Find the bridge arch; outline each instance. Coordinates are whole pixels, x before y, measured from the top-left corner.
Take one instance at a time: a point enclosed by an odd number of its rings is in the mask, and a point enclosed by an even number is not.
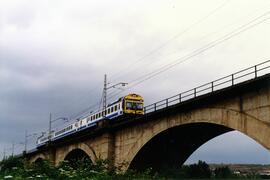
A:
[[[34,162],[35,164],[39,164],[43,162],[45,159],[38,157],[40,158],[37,158]]]
[[[30,159],[30,163],[35,163],[43,161],[47,159],[43,153],[41,153],[36,156],[31,160]]]
[[[80,149],[75,149],[73,150],[67,154],[64,160],[69,161],[75,161],[89,159],[92,161],[89,156],[86,152]]]
[[[270,140],[266,137],[270,137],[270,123],[267,122],[268,119],[264,119],[263,116],[258,116],[261,110],[265,110],[265,108],[270,108],[268,104],[268,106],[257,107],[255,112],[253,108],[245,112],[232,108],[217,107],[209,108],[204,108],[183,113],[162,118],[158,121],[153,122],[152,124],[148,124],[148,128],[141,133],[140,136],[129,150],[127,156],[128,168],[133,168],[138,169],[138,167],[145,168],[149,165],[153,166],[163,161],[155,162],[150,162],[151,161],[160,158],[156,156],[164,156],[164,152],[172,155],[176,155],[176,152],[172,152],[161,151],[157,142],[167,143],[166,138],[170,137],[174,141],[180,143],[179,140],[185,141],[184,137],[193,141],[198,138],[200,139],[192,145],[190,141],[186,143],[193,147],[185,147],[188,145],[183,144],[177,148],[177,144],[174,145],[175,150],[180,150],[186,148],[189,150],[182,152],[182,158],[178,157],[178,162],[171,158],[167,165],[171,165],[184,163],[187,158],[197,149],[202,145],[211,139],[217,136],[233,130],[236,130],[250,137],[270,151]],[[186,137],[187,134],[192,135],[192,130],[200,131],[200,134],[194,133],[198,135],[191,138],[192,137]],[[160,153],[155,153],[155,158],[151,159],[151,155],[155,151]],[[204,129],[209,131],[207,133],[203,131]],[[180,136],[183,138],[176,139]],[[170,159],[167,155],[166,158]],[[182,130],[185,133],[181,133]],[[149,161],[147,162],[147,156]],[[158,169],[159,167],[153,167]],[[150,149],[155,148],[157,149]]]
[[[92,161],[90,162],[95,163],[97,159],[97,157],[94,150],[91,147],[84,143],[81,143],[77,144],[69,146],[66,148],[58,150],[59,152],[58,151],[59,156],[58,154],[56,161],[56,164],[58,164],[63,161],[66,160],[68,160],[73,158],[77,159],[76,158],[82,159],[87,157]]]

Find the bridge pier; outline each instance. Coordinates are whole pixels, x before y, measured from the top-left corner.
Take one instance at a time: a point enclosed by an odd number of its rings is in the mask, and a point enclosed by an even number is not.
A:
[[[98,159],[109,159],[113,161],[114,153],[114,138],[113,134],[109,133],[105,133],[100,136],[88,139],[88,140],[70,144],[71,145],[66,145],[58,147],[57,148],[55,155],[56,158],[55,165],[58,165],[61,161],[65,160],[66,156],[73,151],[77,149],[83,150],[89,157],[94,164]]]
[[[27,156],[28,161],[31,163],[35,162],[38,159],[44,159],[48,160],[54,164],[56,166],[60,164],[60,162],[64,161],[68,155],[74,151],[79,150],[81,150],[87,154],[93,163],[95,163],[98,159],[109,160],[113,163],[114,163],[114,154],[115,138],[114,133],[109,132],[96,137],[87,139],[87,140],[74,143],[66,144],[59,146],[53,147],[55,146],[49,146],[40,150],[38,153],[34,153],[30,156]]]

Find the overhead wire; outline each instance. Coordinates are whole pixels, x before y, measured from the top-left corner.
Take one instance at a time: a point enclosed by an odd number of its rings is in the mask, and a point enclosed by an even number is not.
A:
[[[266,15],[269,14],[269,11],[260,16],[254,19],[246,24],[243,25],[234,30],[220,38],[219,38],[216,40],[209,43],[203,47],[196,50],[192,52],[187,55],[186,56],[188,57],[182,57],[177,59],[172,63],[166,65],[158,69],[161,70],[164,68],[167,69],[167,66],[171,67],[171,66],[176,64],[180,61],[179,63],[183,62],[181,61],[180,60],[184,59],[184,60],[194,53],[197,53],[198,50],[199,52],[203,49],[208,47],[206,46],[212,46],[210,45],[214,44],[224,38],[226,38],[226,36],[230,36],[230,34],[231,34],[238,30],[243,28],[248,25],[256,21]],[[145,76],[148,76],[152,74],[155,74],[157,70],[155,70],[147,74],[133,80],[132,82],[139,81]]]
[[[170,38],[168,40],[152,50],[151,51],[140,58],[134,63],[130,63],[125,69],[124,71],[126,71],[131,68],[135,69],[134,68],[134,64],[135,65],[141,62],[146,58],[152,55],[156,52],[163,48],[174,40],[180,37],[192,29],[192,27],[193,27],[199,24],[214,14],[225,6],[230,0],[225,0],[225,1],[221,3],[222,4],[218,6],[207,14],[195,22],[179,33],[178,33]],[[72,119],[77,117],[81,115],[79,114],[83,114],[90,110],[88,109],[90,108],[94,108],[98,106],[98,104],[94,103],[96,104],[92,105],[91,106],[80,111],[81,112],[73,113],[72,115],[68,116]],[[118,71],[118,72],[114,74],[111,77],[113,81],[113,77],[119,75],[117,74],[121,74],[121,76],[124,76],[123,71]],[[98,88],[98,86],[97,86],[94,88],[91,89],[94,90]],[[100,109],[100,106],[101,102],[100,102],[99,107]],[[115,80],[118,78],[114,78]]]
[[[211,34],[210,33],[205,36],[207,37],[208,36],[212,36],[213,34],[214,33],[218,33],[216,32],[214,32],[212,33]],[[260,9],[255,9],[257,10],[253,11],[252,12],[253,15],[255,11],[256,13],[257,11],[262,9],[260,8],[258,8]],[[230,26],[232,26],[230,25],[235,23],[234,21],[233,23],[229,23],[231,24],[225,26],[225,27]],[[153,64],[154,63],[149,63],[146,65],[151,65],[152,68]],[[269,7],[269,3],[267,6],[263,6],[267,8]],[[201,40],[206,38],[204,37],[200,38]],[[141,78],[139,77],[140,78],[135,78],[137,79]],[[132,82],[135,80],[130,81]],[[144,66],[147,67],[149,66]],[[250,16],[250,13],[249,14]],[[224,27],[223,28],[224,30]],[[141,68],[142,70],[142,67]]]
[[[239,19],[234,19],[234,21],[219,28],[202,36],[198,41],[201,41],[212,36],[214,35],[212,34],[217,34],[222,32],[226,29],[227,29],[233,25],[245,19],[251,15],[252,15],[262,10],[262,8],[258,8],[255,10],[251,11],[246,15],[243,17],[237,18]],[[174,54],[180,51],[178,50],[176,50],[171,52],[167,54],[165,55],[168,55]],[[264,9],[269,7],[270,4],[266,5],[268,6],[264,6]]]
[[[83,116],[83,115],[87,113],[89,114],[94,111],[90,110],[98,107],[99,110],[103,99],[102,97],[101,100],[97,103],[95,103],[91,105],[86,108],[85,108],[79,112],[75,113],[73,113],[70,117],[69,115],[70,119],[75,119],[79,117],[79,118]],[[103,89],[102,93],[103,95],[103,91],[104,91]]]
[[[228,40],[251,28],[256,26],[270,19],[270,17],[265,18],[254,24],[251,24],[258,20],[270,13],[270,11],[267,11],[267,12],[254,19],[247,23],[241,26],[227,34],[208,44],[202,47],[183,57],[179,58],[175,61],[160,68],[136,79],[132,82],[133,84],[124,90],[125,92],[128,88],[129,89],[136,86],[141,83],[154,77],[174,67],[175,66],[188,60],[195,56],[196,56],[209,49],[214,47],[219,44]],[[109,96],[113,97],[123,92],[119,92],[119,93],[112,95],[112,94]]]
[[[95,86],[88,91],[93,93],[90,93],[90,95],[93,95],[95,93],[93,91],[98,89],[100,86],[101,85],[97,85]],[[82,98],[84,100],[90,100],[84,96],[86,95],[82,95],[80,98],[80,100],[76,100],[76,102],[80,102],[76,104],[78,105],[79,103],[82,104],[82,100],[81,102]],[[70,116],[71,117],[75,115],[76,114],[78,113],[74,113],[68,116]],[[75,104],[73,103],[68,103],[71,104]],[[87,93],[88,94],[89,96],[89,93]],[[85,110],[80,110],[83,111]]]
[[[148,57],[152,55],[158,51],[166,46],[174,40],[182,36],[186,33],[190,31],[195,26],[201,23],[205,20],[207,19],[225,6],[230,0],[225,0],[225,1],[221,3],[222,4],[218,6],[211,11],[207,14],[189,26],[179,33],[176,34],[160,45],[144,55],[136,60],[135,62],[130,63],[127,67],[123,68],[124,70],[119,71],[116,73],[111,75],[111,78],[113,82],[115,79],[119,79],[119,77],[125,76],[125,74],[130,73],[129,70],[130,69],[134,70],[135,69],[134,66],[143,61]],[[118,74],[122,74],[119,76],[117,77]],[[117,78],[114,78],[116,75]]]
[[[96,104],[92,104],[92,105],[87,107],[87,108],[84,109],[79,112],[72,114],[74,115],[69,116],[70,118],[70,120],[77,119],[79,118],[77,117],[82,117],[83,115],[87,113],[91,113],[92,111],[90,110],[98,106],[100,104],[98,103],[94,103]]]
[[[177,65],[184,62],[197,55],[219,44],[229,39],[230,39],[235,36],[257,25],[262,23],[270,18],[270,17],[269,17],[262,20],[257,23],[247,27],[243,29],[238,32],[236,32],[233,34],[228,34],[217,40],[213,42],[208,44],[204,47],[197,50],[193,52],[195,54],[191,54],[186,57],[185,57],[178,59],[178,61],[173,64],[168,64],[170,65],[165,66],[158,71],[156,72],[152,72],[147,75],[148,77],[145,78],[133,84],[131,87],[133,87],[157,75],[158,75],[163,72],[167,71],[167,70],[172,68]],[[270,13],[268,11],[267,13],[263,15],[263,16]],[[251,23],[255,21],[253,21],[245,25],[247,25]],[[257,20],[258,18],[254,19]],[[261,18],[260,16],[259,18]],[[243,28],[242,26],[241,28]],[[179,61],[180,60],[182,61]]]
[[[149,53],[144,56],[138,60],[138,62],[142,61],[145,58],[151,55],[155,52],[161,49],[174,39],[181,35],[189,30],[189,28],[190,28],[198,23],[199,23],[213,14],[218,10],[224,6],[229,1],[225,1],[223,4],[215,9],[209,14],[203,18],[199,20],[184,31],[183,31],[172,38],[171,38],[163,44]],[[182,61],[175,64],[163,66],[163,67],[159,69],[147,74],[142,77],[147,76],[149,76],[141,80],[141,77],[135,79],[132,83],[134,83],[133,85],[124,90],[125,91],[130,88],[134,87],[139,84],[167,70],[180,63],[182,63]],[[191,53],[195,53],[196,54],[189,56],[191,57],[184,57],[182,58],[187,58],[186,60],[184,59],[183,62],[192,57],[197,55],[201,53],[200,51],[204,52],[206,50],[212,47],[211,44],[212,43],[216,42],[215,41],[210,43],[207,45],[211,47],[203,47],[207,49],[203,50],[205,49],[199,49]],[[111,99],[111,97],[119,94],[123,92],[124,91],[114,94],[114,92],[108,95],[108,99]],[[86,109],[78,113],[78,114],[83,113],[89,110],[89,108],[86,108]],[[92,106],[90,107],[95,107],[98,105],[96,104]],[[198,51],[197,53],[195,52]],[[135,81],[136,83],[133,82]],[[233,36],[235,36],[234,34]],[[137,81],[139,82],[136,82]],[[100,104],[99,105],[100,107]]]

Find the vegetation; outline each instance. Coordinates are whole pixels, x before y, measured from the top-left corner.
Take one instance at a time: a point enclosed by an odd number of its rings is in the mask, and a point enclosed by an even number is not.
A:
[[[233,177],[232,171],[226,166],[224,167],[219,167],[214,170],[214,174],[215,178],[223,179],[225,178],[229,178]]]
[[[228,167],[218,167],[212,171],[208,164],[200,160],[197,164],[187,165],[177,169],[169,169],[165,170],[160,173],[154,172],[150,169],[143,172],[138,172],[130,170],[124,172],[120,171],[121,167],[115,167],[108,161],[101,160],[93,164],[87,159],[80,161],[67,162],[65,161],[61,163],[58,167],[54,167],[50,162],[46,161],[40,161],[34,164],[28,164],[21,158],[11,157],[0,162],[0,179],[44,179],[55,179],[59,180],[64,179],[95,179],[99,180],[108,179],[182,179],[214,179],[218,178],[222,179],[231,178],[254,178],[259,177],[255,175],[253,176],[245,177],[235,176]]]
[[[0,179],[19,179],[17,180],[24,179],[55,179],[59,180],[64,179],[95,179],[99,180],[108,179],[132,179],[136,178],[145,179],[150,179],[155,177],[150,174],[150,170],[142,173],[138,173],[134,171],[129,171],[124,173],[120,171],[120,169],[112,166],[110,162],[108,161],[101,160],[93,164],[87,159],[81,161],[71,162],[63,161],[58,167],[54,167],[49,161],[40,161],[36,163],[31,164],[27,164],[22,158],[11,157],[0,162]]]

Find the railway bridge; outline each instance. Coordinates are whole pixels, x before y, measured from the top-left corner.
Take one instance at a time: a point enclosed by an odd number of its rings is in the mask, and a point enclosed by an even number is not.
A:
[[[270,62],[268,61],[252,67],[182,93],[172,97],[155,103],[145,107],[146,114],[140,117],[135,117],[121,118],[109,121],[100,122],[97,127],[79,133],[59,140],[51,143],[35,151],[26,153],[27,159],[31,162],[35,162],[43,159],[47,159],[57,165],[64,160],[77,159],[85,157],[89,157],[94,164],[99,159],[109,159],[116,165],[124,165],[123,169],[133,168],[134,169],[142,169],[150,167],[157,170],[166,167],[178,167],[182,165],[195,150],[208,141],[215,137],[230,131],[236,130],[250,137],[270,151],[270,76],[269,72]]]

